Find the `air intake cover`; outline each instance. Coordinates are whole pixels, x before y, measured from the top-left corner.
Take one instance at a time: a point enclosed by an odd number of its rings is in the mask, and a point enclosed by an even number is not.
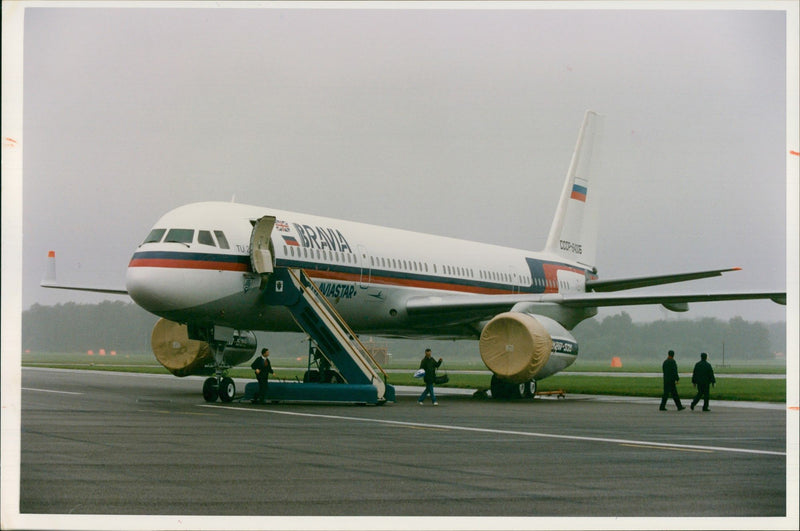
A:
[[[481,356],[487,367],[499,377],[517,383],[522,383],[532,380],[549,360],[553,344],[550,334],[538,320],[530,315],[518,312],[507,312],[495,316],[484,328],[481,334],[479,345]]]

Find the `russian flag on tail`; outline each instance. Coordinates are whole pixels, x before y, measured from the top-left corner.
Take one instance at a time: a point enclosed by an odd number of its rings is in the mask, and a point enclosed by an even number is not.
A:
[[[573,184],[573,186],[571,194],[571,198],[579,201],[586,202],[587,188],[578,184]]]

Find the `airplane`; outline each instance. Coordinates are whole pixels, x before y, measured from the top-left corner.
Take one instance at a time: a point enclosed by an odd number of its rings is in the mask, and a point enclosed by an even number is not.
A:
[[[269,280],[282,270],[301,270],[354,333],[398,338],[477,339],[482,360],[492,373],[491,396],[503,398],[533,397],[538,381],[568,368],[577,358],[579,345],[570,332],[578,323],[597,314],[598,307],[649,304],[659,304],[672,311],[687,311],[690,302],[766,299],[786,305],[786,292],[657,294],[637,292],[629,295],[626,290],[719,276],[740,268],[630,278],[600,279],[596,265],[596,212],[591,201],[593,144],[602,120],[594,111],[586,111],[544,249],[538,252],[231,202],[198,202],[178,207],[161,217],[133,254],[127,269],[125,289],[111,289],[63,285],[55,282],[55,257],[51,251],[49,270],[41,286],[129,295],[138,306],[162,318],[153,330],[154,355],[176,376],[214,373],[204,384],[205,400],[231,401],[235,390],[223,371],[252,357],[257,348],[254,331],[301,331],[297,317],[273,297],[291,277]]]

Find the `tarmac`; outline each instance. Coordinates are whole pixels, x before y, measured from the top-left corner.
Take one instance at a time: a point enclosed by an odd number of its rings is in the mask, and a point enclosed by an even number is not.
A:
[[[280,527],[325,528],[331,524],[353,529],[352,516],[381,517],[370,528],[443,529],[441,517],[460,517],[446,523],[473,528],[476,521],[465,517],[495,517],[510,527],[586,528],[632,526],[636,528],[719,527],[719,518],[737,528],[774,527],[796,528],[795,487],[787,500],[787,409],[785,404],[714,402],[712,391],[711,411],[658,411],[658,399],[571,395],[506,402],[474,397],[472,390],[437,389],[440,406],[416,405],[421,388],[397,387],[397,402],[379,406],[309,403],[250,404],[244,401],[206,403],[201,396],[202,378],[69,370],[22,368],[19,522],[29,528],[54,528],[67,521],[92,529],[94,515],[128,515],[99,523],[164,528],[233,528]],[[239,394],[249,380],[236,380]]]

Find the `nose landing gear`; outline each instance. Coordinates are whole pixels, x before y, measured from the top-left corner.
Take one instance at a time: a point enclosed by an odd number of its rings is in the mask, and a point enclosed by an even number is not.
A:
[[[206,402],[215,402],[218,398],[223,402],[227,403],[232,401],[235,395],[236,388],[233,379],[224,375],[226,370],[231,367],[224,362],[224,358],[223,353],[226,346],[226,342],[215,341],[210,343],[213,349],[214,355],[214,362],[210,367],[214,369],[215,376],[207,378],[203,385],[203,397]]]

